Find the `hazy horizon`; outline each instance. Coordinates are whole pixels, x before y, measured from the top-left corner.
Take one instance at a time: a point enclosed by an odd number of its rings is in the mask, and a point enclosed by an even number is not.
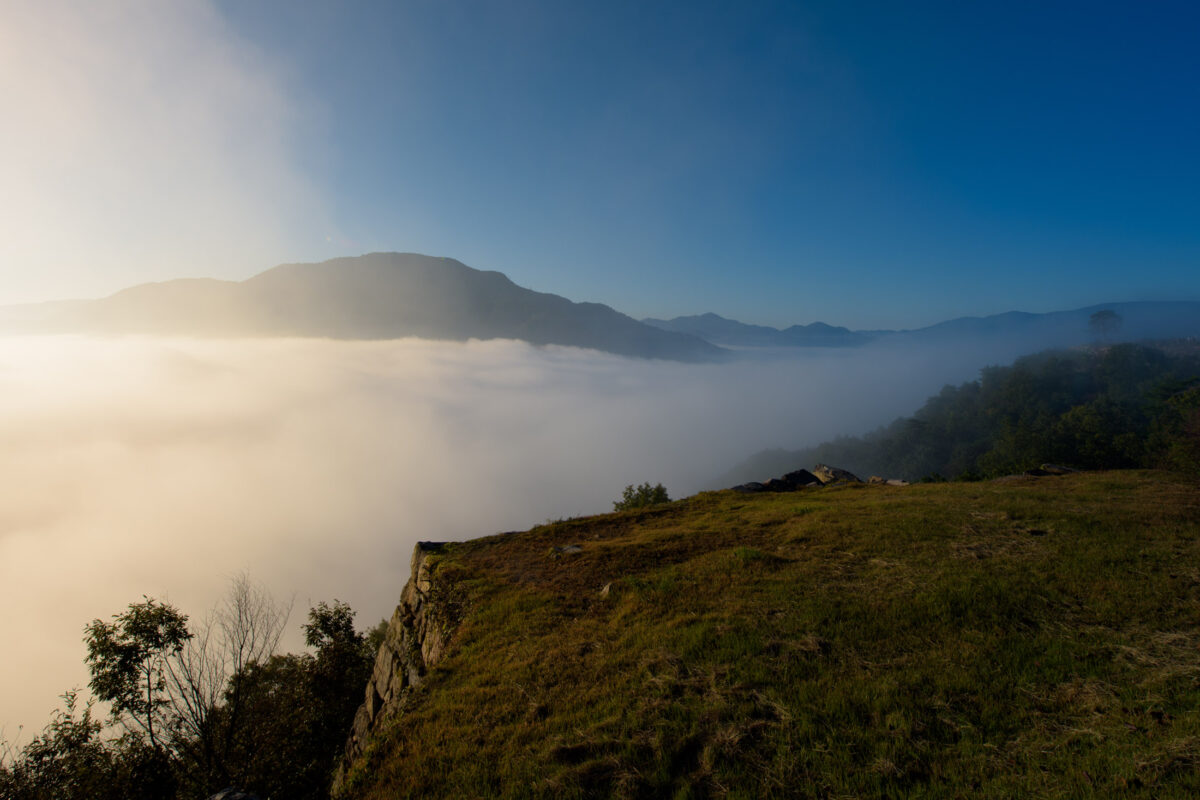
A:
[[[1014,312],[1038,314],[1079,310],[1101,306],[1143,302],[1179,302],[1181,298],[1164,295],[1160,297],[1124,298],[1111,298],[1085,306],[1058,307],[1054,306],[1010,308],[988,313],[976,313],[969,309],[961,310],[946,317],[931,319],[928,324],[894,330],[916,330],[956,319],[990,317]],[[214,281],[222,283],[241,283],[279,266],[287,266],[281,263],[260,269],[242,278],[220,278],[204,275],[189,275],[121,287],[113,292],[101,295],[85,296],[81,295],[48,297],[10,304],[0,304],[0,309],[11,309],[106,299],[129,289],[151,284],[179,281]],[[776,325],[749,319],[735,318],[720,308],[713,307],[676,315],[681,318],[696,317],[712,314],[744,324],[765,326],[783,330],[794,325],[805,325],[820,322],[853,330],[887,330],[881,325],[868,324],[858,328],[854,328],[832,318],[816,317],[809,319],[798,319]],[[668,320],[676,318],[653,314],[637,317],[619,308],[613,308],[618,312],[637,320],[650,319]],[[344,255],[332,257],[321,262],[293,262],[298,263],[321,263],[359,257]],[[585,297],[566,297],[573,303],[595,302]],[[431,254],[414,254],[434,258],[446,258],[464,263],[454,257]],[[539,287],[516,284],[522,288],[536,292],[545,293]],[[465,264],[465,266],[481,271],[489,271],[487,267]],[[399,251],[391,251],[383,255],[409,255]],[[381,254],[370,253],[363,256]]]

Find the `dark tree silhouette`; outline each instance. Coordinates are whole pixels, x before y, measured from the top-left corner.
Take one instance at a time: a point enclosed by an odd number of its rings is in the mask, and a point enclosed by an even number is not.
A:
[[[98,699],[111,702],[114,715],[127,715],[145,732],[152,748],[159,749],[163,744],[161,737],[167,732],[162,724],[162,709],[168,705],[167,660],[180,653],[191,636],[186,627],[187,617],[170,605],[146,597],[144,602],[130,605],[125,613],[114,616],[112,624],[96,619],[86,629],[87,661],[91,675],[90,686]]]
[[[1121,327],[1122,321],[1121,316],[1111,309],[1105,309],[1096,312],[1091,315],[1089,319],[1089,327],[1097,336],[1100,340],[1106,340]]]

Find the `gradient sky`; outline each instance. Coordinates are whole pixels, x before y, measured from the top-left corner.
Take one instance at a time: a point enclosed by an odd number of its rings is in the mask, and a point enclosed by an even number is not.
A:
[[[0,0],[0,216],[0,303],[104,294],[134,283],[185,276],[243,278],[276,264],[389,249],[451,256],[477,268],[502,270],[520,285],[610,305],[635,317],[714,312],[751,322],[781,325],[819,320],[856,327],[912,327],[955,316],[1071,308],[1114,300],[1200,298],[1200,10],[1193,3],[927,2],[690,3],[412,0],[369,2],[88,2]]]

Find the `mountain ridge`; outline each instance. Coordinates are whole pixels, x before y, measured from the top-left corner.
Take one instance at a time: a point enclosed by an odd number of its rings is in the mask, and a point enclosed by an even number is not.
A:
[[[342,339],[384,339],[410,337],[454,340],[512,338],[535,344],[583,347],[627,356],[685,361],[720,360],[726,351],[697,337],[650,327],[599,303],[581,303],[518,286],[500,272],[476,270],[456,260],[411,253],[375,253],[311,263],[282,264],[240,282],[195,278],[137,285],[98,300],[0,308],[0,331],[22,333],[60,333],[65,332],[223,336],[309,336]]]
[[[783,329],[744,323],[709,312],[669,319],[643,318],[643,323],[674,332],[689,333],[721,346],[751,348],[756,347],[839,346],[859,346],[874,342],[927,342],[939,340],[953,341],[965,336],[978,338],[1000,336],[1016,337],[1041,347],[1081,344],[1096,339],[1099,334],[1090,326],[1090,317],[1098,311],[1112,310],[1119,316],[1118,329],[1102,335],[1115,341],[1176,338],[1200,335],[1200,301],[1123,301],[1050,312],[1028,312],[1016,310],[991,315],[957,317],[920,328],[906,329],[855,330],[818,321],[805,325],[793,325]]]
[[[796,324],[784,329],[744,323],[709,312],[703,314],[678,317],[668,320],[653,318],[642,318],[643,323],[666,330],[694,335],[716,344],[747,347],[830,346],[853,346],[866,343],[871,337],[870,333],[855,331],[818,321],[805,325]]]
[[[103,298],[0,307],[0,333],[78,333],[210,336],[288,336],[357,339],[419,338],[450,340],[511,338],[537,345],[575,346],[627,356],[692,362],[721,360],[732,356],[731,347],[744,352],[809,348],[850,348],[873,344],[983,344],[1003,340],[1014,353],[1097,342],[1200,336],[1200,301],[1142,301],[1099,304],[1077,309],[1042,313],[1011,311],[993,315],[960,317],[909,330],[853,330],[819,321],[780,328],[743,323],[711,312],[666,320],[649,317],[639,321],[600,303],[580,302],[519,286],[500,271],[475,269],[451,258],[408,253],[372,253],[360,256],[278,265],[240,282],[192,277],[132,286]],[[1117,327],[1097,332],[1089,317],[1101,309],[1115,311]]]

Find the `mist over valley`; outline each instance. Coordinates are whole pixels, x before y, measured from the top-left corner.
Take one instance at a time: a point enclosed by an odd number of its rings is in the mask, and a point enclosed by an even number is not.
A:
[[[719,486],[722,476],[755,452],[807,446],[841,435],[858,435],[911,412],[943,385],[975,379],[980,369],[1049,346],[1097,341],[1089,311],[956,320],[918,331],[854,333],[820,323],[781,332],[708,315],[676,321],[671,334],[604,307],[540,294],[450,260],[405,254],[379,255],[276,268],[243,283],[191,280],[135,287],[102,300],[9,307],[0,312],[9,334],[0,337],[0,474],[9,490],[0,514],[0,602],[24,612],[4,617],[0,635],[31,655],[0,664],[6,730],[41,721],[61,691],[87,684],[79,658],[81,625],[142,595],[165,598],[200,617],[221,595],[230,576],[246,572],[298,606],[337,596],[373,620],[389,613],[412,546],[419,540],[462,540],[553,519],[605,512],[627,483],[663,482],[676,498]],[[1200,333],[1195,304],[1114,304],[1125,316],[1109,338]],[[30,604],[29,585],[56,600]],[[443,339],[393,338],[408,329]],[[595,349],[562,346],[554,341],[588,341]],[[298,628],[292,623],[285,645],[298,646]],[[798,345],[795,335],[807,331],[822,334]],[[508,331],[532,339],[498,338]]]
[[[350,603],[368,621],[390,614],[411,549],[417,540],[460,540],[555,519],[607,511],[625,484],[661,480],[675,498],[693,493],[758,449],[814,443],[837,433],[861,433],[912,410],[944,383],[972,379],[979,367],[1003,356],[956,348],[807,349],[767,358],[700,364],[626,358],[585,350],[502,340],[465,342],[62,336],[0,337],[0,473],[7,488],[0,519],[0,602],[22,613],[4,615],[0,634],[25,655],[0,664],[6,731],[39,725],[64,689],[86,686],[79,639],[83,624],[144,595],[167,599],[199,617],[223,594],[229,577],[244,570],[283,598],[295,594],[297,609],[333,596]],[[297,612],[284,645],[297,645]]]

